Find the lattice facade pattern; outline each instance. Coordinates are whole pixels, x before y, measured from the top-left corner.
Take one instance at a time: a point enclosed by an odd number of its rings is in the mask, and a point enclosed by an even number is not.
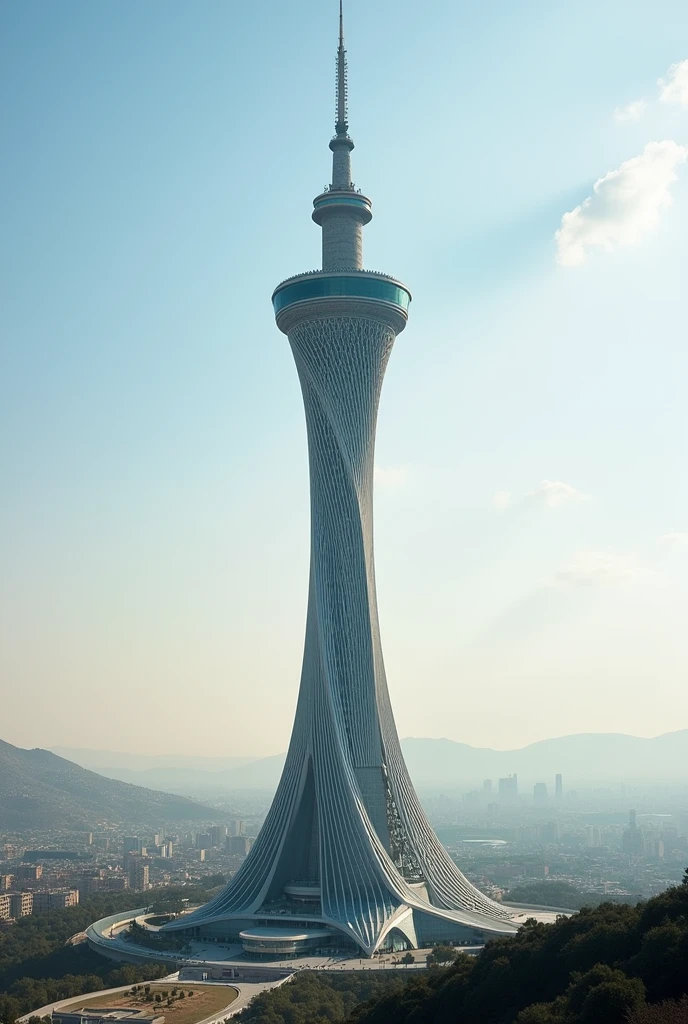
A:
[[[249,856],[225,890],[187,921],[187,926],[224,918],[269,915],[289,884],[305,884],[320,892],[320,906],[306,915],[339,928],[369,955],[395,926],[416,946],[413,912],[438,916],[461,925],[496,932],[513,931],[507,911],[487,898],[465,879],[436,837],[421,808],[403,760],[391,708],[380,643],[373,552],[373,464],[376,421],[383,376],[395,337],[390,327],[378,319],[338,316],[302,322],[288,334],[303,390],[309,445],[311,500],[311,568],[303,668],[293,733],[281,781],[268,817]]]

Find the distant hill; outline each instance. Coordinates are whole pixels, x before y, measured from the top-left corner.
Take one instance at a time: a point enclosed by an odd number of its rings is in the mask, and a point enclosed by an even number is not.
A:
[[[552,786],[555,773],[563,773],[568,784],[585,783],[660,781],[682,781],[688,779],[688,729],[651,738],[634,737],[623,734],[581,734],[543,740],[518,749],[503,751],[474,747],[445,739],[406,738],[401,744],[413,782],[420,789],[449,788],[451,778],[463,784],[479,785],[484,778],[496,779],[515,772],[526,785],[542,780]]]
[[[284,761],[283,754],[262,758],[240,757],[200,757],[176,755],[145,755],[62,747],[54,747],[55,752],[91,770],[96,771],[112,779],[189,795],[200,793],[221,793],[230,790],[274,789],[278,783]]]
[[[25,750],[0,741],[0,828],[47,828],[60,826],[70,828],[92,828],[98,823],[173,822],[211,819],[217,815],[213,810],[185,797],[143,788],[104,777],[43,749]]]
[[[171,753],[164,754],[138,753],[126,753],[114,751],[83,748],[74,748],[56,745],[51,748],[54,753],[94,771],[107,775],[112,772],[112,777],[118,777],[115,772],[120,771],[130,773],[148,772],[152,774],[159,769],[165,770],[175,768],[186,770],[191,769],[201,769],[207,771],[215,771],[238,768],[260,759],[260,756],[196,756]]]
[[[407,738],[401,743],[413,782],[420,791],[444,791],[481,785],[483,779],[517,773],[523,786],[545,780],[552,789],[554,773],[562,772],[567,785],[627,781],[680,781],[688,779],[688,729],[648,739],[618,734],[581,734],[540,741],[519,749],[504,751],[475,747],[446,739]],[[117,760],[117,768],[100,768],[105,774],[182,793],[198,795],[241,790],[275,790],[284,762],[284,754],[258,759],[185,758],[177,754],[167,760],[161,755],[156,755],[156,763],[142,769],[126,768],[126,755],[108,754],[109,761]],[[96,751],[65,751],[75,760],[91,768],[95,759],[107,756]],[[139,756],[134,763],[142,764]]]

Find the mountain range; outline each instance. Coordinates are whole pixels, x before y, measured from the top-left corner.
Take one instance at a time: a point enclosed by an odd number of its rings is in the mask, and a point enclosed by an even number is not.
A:
[[[44,749],[22,749],[0,740],[0,828],[93,828],[96,823],[170,822],[211,820],[217,817],[217,812],[187,797],[156,791],[107,778]]]
[[[402,741],[402,748],[414,784],[422,792],[449,791],[481,786],[484,778],[494,779],[516,773],[524,786],[543,780],[552,786],[555,773],[563,773],[568,785],[614,782],[671,781],[688,780],[688,729],[648,739],[620,734],[587,733],[548,739],[507,751],[476,747],[446,739],[408,738]],[[284,754],[261,758],[204,758],[179,755],[136,755],[60,747],[55,749],[68,758],[112,778],[190,795],[217,794],[224,791],[275,790],[284,762]]]

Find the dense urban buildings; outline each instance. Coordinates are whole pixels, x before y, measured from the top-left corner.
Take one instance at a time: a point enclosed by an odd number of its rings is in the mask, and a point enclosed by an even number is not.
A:
[[[378,948],[416,947],[437,940],[468,940],[516,931],[510,911],[479,892],[462,874],[435,835],[418,800],[403,759],[391,709],[380,642],[373,557],[373,465],[377,410],[384,373],[397,334],[406,326],[411,295],[405,285],[390,276],[363,270],[363,227],[372,219],[371,201],[353,185],[347,103],[347,69],[341,8],[337,63],[337,101],[331,183],[314,201],[313,220],[322,228],[322,270],[296,276],[279,285],[272,296],[277,325],[289,338],[302,387],[308,435],[311,497],[311,565],[304,659],[296,717],[285,767],[272,807],[254,846],[236,876],[219,896],[193,915],[164,927],[218,938],[251,941],[257,927],[266,949],[293,946],[297,928],[300,947],[347,947],[370,955]]]

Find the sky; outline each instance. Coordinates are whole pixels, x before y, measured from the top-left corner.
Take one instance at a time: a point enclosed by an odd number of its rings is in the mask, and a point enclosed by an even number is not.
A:
[[[335,0],[146,0],[9,0],[0,7],[0,224],[0,619],[1,739],[23,746],[67,746],[200,755],[268,755],[286,749],[298,690],[307,597],[309,528],[307,449],[300,391],[287,340],[275,327],[269,297],[281,279],[318,266],[321,246],[310,205],[329,178],[334,111]],[[403,279],[413,291],[410,324],[395,345],[383,390],[376,453],[375,542],[383,647],[399,733],[508,749],[551,736],[587,731],[652,735],[688,727],[688,446],[686,284],[688,253],[688,6],[681,0],[484,1],[346,0],[354,179],[374,201],[374,219],[365,234],[365,265]]]

